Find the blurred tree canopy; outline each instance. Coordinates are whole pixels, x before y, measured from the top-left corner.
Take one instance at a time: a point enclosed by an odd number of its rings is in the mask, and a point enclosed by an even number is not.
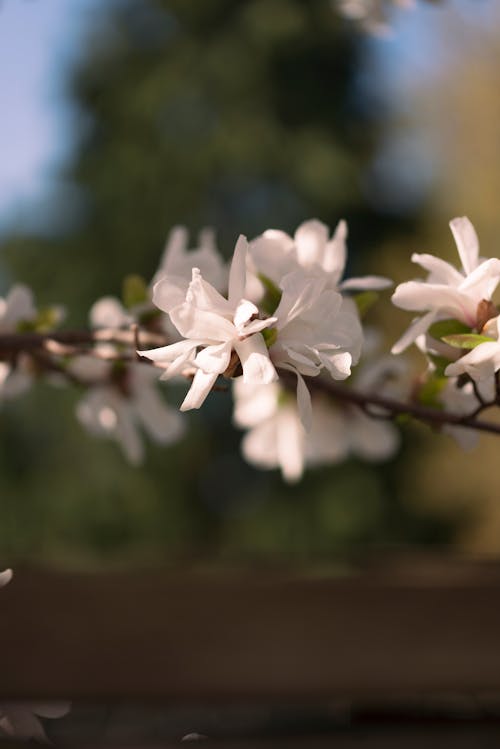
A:
[[[75,111],[74,156],[62,173],[39,232],[13,234],[2,243],[2,264],[9,277],[32,284],[39,301],[67,304],[70,325],[85,325],[88,308],[102,294],[119,294],[123,277],[132,271],[151,278],[170,227],[184,222],[194,233],[207,224],[216,228],[222,250],[229,255],[239,232],[251,237],[272,226],[292,232],[303,219],[316,216],[333,227],[344,216],[351,225],[350,249],[356,271],[370,265],[369,251],[393,232],[408,230],[420,221],[416,211],[388,218],[369,207],[364,195],[364,181],[378,147],[386,116],[382,99],[362,85],[363,37],[350,34],[325,0],[120,0],[100,7],[77,65],[68,72],[67,92]],[[406,444],[401,458],[382,468],[350,461],[338,467],[308,473],[300,486],[285,487],[277,474],[253,471],[238,455],[239,434],[230,427],[230,395],[215,392],[204,411],[190,415],[190,435],[180,444],[168,449],[150,447],[143,469],[128,468],[116,446],[85,435],[71,413],[79,393],[42,385],[22,401],[2,405],[0,433],[1,556],[79,564],[116,560],[148,564],[184,556],[218,561],[282,557],[304,563],[384,545],[449,543],[462,517],[439,517],[428,508],[420,513],[404,500],[411,489],[401,478],[412,445]]]

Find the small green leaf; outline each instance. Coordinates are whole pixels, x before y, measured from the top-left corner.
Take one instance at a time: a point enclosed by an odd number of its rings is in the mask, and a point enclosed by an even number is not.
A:
[[[62,316],[60,307],[44,307],[39,309],[35,318],[31,320],[20,320],[17,324],[16,328],[18,332],[31,332],[44,333],[49,332],[55,328],[60,321]]]
[[[263,274],[258,273],[258,277],[265,289],[265,294],[260,303],[260,305],[267,314],[272,315],[280,303],[282,293],[279,288],[275,285],[273,281]]]
[[[459,321],[454,319],[444,319],[446,320],[441,320],[434,323],[430,326],[428,331],[431,336],[437,340],[442,339],[446,336],[457,334],[471,333],[471,328]]]
[[[353,296],[353,298],[357,306],[360,317],[363,318],[371,307],[376,303],[379,298],[379,294],[376,292],[371,290],[367,290],[359,293]]]
[[[269,348],[276,342],[277,338],[277,328],[267,328],[261,331],[267,348]]]
[[[128,309],[146,302],[149,301],[149,297],[147,285],[144,279],[140,275],[132,274],[125,277],[122,289],[122,298],[124,306]]]
[[[494,339],[488,336],[470,333],[464,334],[448,335],[442,337],[443,342],[456,348],[465,349],[472,349],[483,343],[494,342]]]

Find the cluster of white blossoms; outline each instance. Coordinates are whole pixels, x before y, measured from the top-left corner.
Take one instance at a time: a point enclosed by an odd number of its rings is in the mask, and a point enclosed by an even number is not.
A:
[[[240,235],[229,265],[219,256],[212,231],[201,232],[196,249],[189,250],[186,230],[178,226],[171,231],[160,265],[149,284],[135,275],[125,279],[123,299],[104,297],[92,306],[88,331],[56,331],[63,314],[58,307],[37,311],[30,290],[18,284],[0,303],[0,396],[7,398],[24,391],[30,383],[41,376],[54,383],[73,383],[84,391],[76,409],[79,421],[92,434],[116,440],[131,463],[137,465],[145,458],[141,432],[164,446],[179,440],[186,431],[186,418],[159,393],[171,380],[190,382],[179,411],[198,410],[221,380],[234,380],[234,425],[247,431],[242,440],[243,455],[250,463],[263,468],[279,468],[287,481],[298,481],[306,466],[338,462],[352,455],[368,460],[385,460],[395,452],[400,437],[390,417],[404,412],[442,427],[466,446],[474,442],[479,428],[495,431],[490,425],[478,424],[476,416],[500,401],[500,320],[493,296],[500,280],[500,258],[481,259],[475,230],[467,218],[456,218],[450,223],[461,261],[460,269],[429,254],[414,254],[411,259],[425,270],[428,277],[399,284],[391,298],[394,305],[418,315],[389,353],[384,355],[362,328],[361,315],[379,293],[393,284],[379,275],[343,279],[347,258],[347,225],[341,220],[331,236],[328,227],[316,219],[302,223],[293,236],[272,229],[249,241]],[[414,342],[427,358],[427,372],[412,380],[401,354]]]
[[[458,414],[470,414],[500,403],[500,390],[497,374],[500,370],[500,324],[499,311],[492,298],[500,281],[500,258],[480,258],[478,237],[471,222],[465,217],[452,219],[450,226],[456,243],[461,264],[459,269],[439,258],[426,254],[414,254],[411,259],[429,273],[426,279],[406,282],[397,287],[392,298],[392,303],[405,310],[425,313],[413,321],[409,328],[392,348],[393,354],[398,354],[415,342],[428,359],[429,367],[425,385],[433,400],[444,408]],[[478,437],[473,430],[453,427],[453,432],[464,446],[473,445]]]
[[[181,406],[183,411],[201,407],[220,375],[236,378],[234,423],[250,430],[243,441],[243,452],[249,462],[262,467],[280,467],[285,478],[291,482],[301,477],[304,465],[338,461],[353,453],[375,459],[385,457],[394,450],[395,440],[390,426],[377,423],[368,434],[362,422],[370,420],[354,408],[338,408],[327,396],[315,393],[313,399],[303,377],[346,380],[361,357],[363,333],[357,305],[348,294],[354,291],[370,291],[389,287],[391,281],[375,276],[342,281],[347,256],[346,247],[347,226],[342,220],[331,238],[327,226],[315,219],[300,225],[293,237],[280,231],[269,230],[250,242],[242,235],[237,241],[227,280],[227,295],[222,295],[223,281],[218,273],[218,288],[206,278],[201,268],[193,267],[187,280],[185,274],[160,273],[153,289],[153,302],[170,320],[181,339],[162,347],[139,352],[164,370],[160,378],[166,381],[179,376],[192,377],[191,386]],[[373,428],[390,436],[370,447]],[[292,395],[291,384],[295,381],[296,395]],[[221,267],[216,263],[206,263],[210,267]]]

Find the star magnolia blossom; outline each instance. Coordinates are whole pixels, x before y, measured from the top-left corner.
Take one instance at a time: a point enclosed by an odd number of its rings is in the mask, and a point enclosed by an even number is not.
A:
[[[339,293],[325,287],[327,282],[324,277],[308,277],[300,270],[286,276],[281,283],[282,297],[275,313],[277,334],[276,341],[270,348],[271,359],[277,367],[294,371],[298,379],[297,393],[299,409],[304,427],[308,430],[311,424],[311,407],[309,393],[301,375],[316,376],[324,369],[336,380],[344,380],[351,374],[351,365],[357,363],[361,351],[363,336],[361,326],[355,305],[351,300],[343,298]]]
[[[199,269],[195,268],[183,302],[173,308],[167,303],[171,321],[185,340],[160,348],[139,353],[166,368],[162,379],[169,379],[194,368],[194,378],[190,389],[181,406],[182,411],[200,407],[212,388],[218,376],[228,370],[233,349],[238,356],[243,370],[243,381],[249,384],[266,384],[278,378],[270,359],[261,331],[273,324],[277,318],[258,319],[259,309],[245,298],[247,240],[241,236],[237,242],[230,270],[228,299],[223,298],[214,287],[204,280]],[[184,280],[180,282],[174,277],[166,277],[162,283],[183,291]],[[155,296],[155,303],[161,307],[162,300],[159,294]]]
[[[339,221],[332,238],[329,237],[329,228],[320,221],[314,219],[302,223],[296,231],[293,238],[284,232],[277,230],[268,230],[251,242],[249,254],[252,286],[252,294],[262,296],[263,292],[262,285],[258,286],[258,277],[261,273],[279,287],[284,276],[295,270],[305,271],[309,274],[325,278],[325,287],[339,291],[377,289],[386,288],[392,284],[388,279],[377,276],[369,276],[342,281],[347,257],[347,225],[345,221]]]
[[[472,328],[476,327],[478,320],[478,305],[484,300],[489,302],[500,280],[500,260],[496,258],[481,260],[479,256],[479,242],[473,226],[466,217],[452,219],[450,226],[457,246],[462,265],[461,271],[439,258],[426,254],[412,254],[412,261],[420,265],[430,273],[425,281],[411,281],[398,285],[391,300],[397,306],[408,311],[427,311],[424,316],[416,319],[392,349],[392,353],[397,354],[404,350],[420,336],[424,334],[432,323],[439,319],[454,318]]]
[[[92,384],[77,406],[77,417],[86,429],[95,435],[114,439],[119,444],[130,463],[134,465],[140,464],[144,457],[144,450],[140,434],[140,426],[156,442],[162,444],[171,444],[181,438],[184,432],[184,424],[176,409],[169,406],[159,395],[156,389],[157,375],[153,368],[145,364],[137,363],[128,364],[126,368],[120,373],[113,384],[112,363],[87,357],[77,357],[71,364],[70,371],[83,382],[95,383],[101,380],[103,384]]]
[[[5,298],[0,298],[0,333],[6,333],[15,332],[20,324],[24,322],[32,322],[37,315],[32,292],[28,287],[18,283],[10,291]],[[6,399],[15,397],[25,392],[31,385],[32,377],[22,366],[14,367],[9,363],[0,361],[0,397]]]
[[[338,463],[352,454],[372,462],[386,459],[394,453],[399,443],[398,432],[391,423],[371,419],[355,407],[339,408],[324,394],[314,394],[312,399],[311,426],[308,432],[304,429],[296,401],[276,383],[265,386],[248,386],[238,379],[233,388],[235,399],[234,421],[236,425],[249,430],[242,440],[242,451],[246,460],[257,467],[270,469],[280,468],[284,479],[291,484],[300,479],[306,465],[315,466]]]

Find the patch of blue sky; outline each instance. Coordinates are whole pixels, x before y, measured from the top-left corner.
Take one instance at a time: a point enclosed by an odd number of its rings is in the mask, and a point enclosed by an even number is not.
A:
[[[96,11],[98,0],[0,0],[0,226],[15,222],[19,214],[24,214],[31,203],[35,204],[44,198],[53,173],[68,155],[72,145],[69,125],[71,112],[62,92],[67,69],[77,51],[87,17]]]

